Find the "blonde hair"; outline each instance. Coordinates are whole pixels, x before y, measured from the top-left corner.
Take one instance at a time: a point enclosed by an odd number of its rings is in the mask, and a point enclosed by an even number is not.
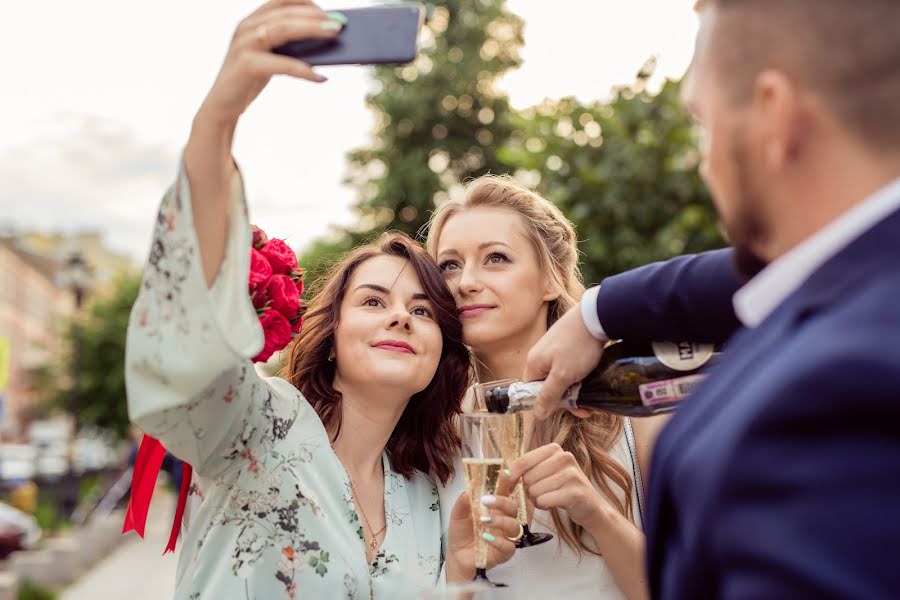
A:
[[[426,247],[431,255],[436,257],[441,232],[450,218],[463,211],[480,207],[505,208],[521,216],[524,228],[537,254],[542,272],[548,274],[559,296],[548,304],[547,323],[548,328],[578,302],[585,289],[578,265],[577,239],[573,225],[555,205],[509,176],[485,175],[468,183],[463,199],[446,202],[434,212],[429,222]],[[579,419],[567,411],[559,411],[546,421],[535,423],[526,445],[529,449],[553,443],[572,453],[587,476],[595,482],[613,506],[628,518],[632,517],[631,495],[633,482],[627,471],[608,453],[624,431],[623,418],[607,413],[598,413],[586,419]],[[582,540],[583,528],[561,515],[554,507],[549,512],[560,538],[580,555],[584,552],[598,554],[595,550]],[[616,492],[615,487],[624,493],[624,501]]]

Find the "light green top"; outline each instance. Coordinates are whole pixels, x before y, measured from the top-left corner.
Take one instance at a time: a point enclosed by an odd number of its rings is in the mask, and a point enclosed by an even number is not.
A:
[[[175,599],[257,600],[301,598],[409,599],[435,584],[442,562],[441,506],[434,482],[421,472],[408,481],[391,469],[388,456],[384,457],[387,532],[375,561],[369,565],[347,474],[332,449],[321,420],[296,388],[283,379],[259,377],[250,359],[262,348],[263,334],[247,291],[251,235],[240,176],[233,181],[231,221],[225,260],[212,287],[206,287],[193,223],[189,184],[183,170],[162,201],[139,296],[133,308],[128,330],[126,365],[129,416],[143,431],[160,439],[170,452],[194,466],[196,485],[192,486],[191,513],[182,536]]]

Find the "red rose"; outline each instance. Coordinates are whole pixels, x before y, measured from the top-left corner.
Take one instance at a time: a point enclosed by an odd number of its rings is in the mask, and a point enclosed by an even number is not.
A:
[[[270,239],[259,251],[267,258],[271,265],[274,273],[287,275],[298,268],[297,258],[294,252],[283,240],[277,239]]]
[[[256,286],[259,288],[265,288],[273,274],[273,269],[268,259],[260,252],[255,249],[251,249],[251,254],[249,280],[250,287]]]
[[[251,225],[252,235],[252,247],[258,250],[262,248],[266,243],[268,241],[268,237],[264,231],[255,225]]]
[[[302,316],[299,316],[292,322],[291,331],[294,334],[298,334],[302,328],[303,318]]]
[[[296,317],[298,312],[300,299],[297,288],[291,278],[286,275],[274,275],[271,279],[267,288],[267,293],[272,302],[272,308],[279,312],[288,319],[292,319]]]
[[[270,303],[270,299],[267,293],[267,288],[253,288],[251,291],[251,296],[254,308],[258,310],[266,309],[267,307],[271,308]]]
[[[283,349],[292,340],[291,331],[291,326],[289,322],[282,314],[275,310],[267,310],[260,317],[260,324],[262,325],[265,337],[264,347],[258,355],[252,359],[255,362],[265,362],[276,352]]]

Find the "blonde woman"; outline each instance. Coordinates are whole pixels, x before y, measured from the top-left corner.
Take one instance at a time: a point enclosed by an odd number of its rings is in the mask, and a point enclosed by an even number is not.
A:
[[[516,475],[522,473],[529,498],[535,507],[530,527],[532,531],[553,533],[556,541],[518,551],[511,561],[492,570],[492,577],[511,585],[516,597],[584,599],[646,598],[641,507],[643,503],[642,473],[646,473],[651,446],[662,423],[658,419],[635,421],[604,413],[574,415],[562,410],[543,423],[526,416],[527,454],[516,463]],[[508,177],[486,176],[469,183],[464,199],[443,204],[431,218],[427,248],[437,261],[456,300],[463,327],[464,341],[474,352],[478,381],[522,377],[528,351],[558,318],[578,302],[584,290],[579,269],[575,230],[557,206]],[[455,480],[443,491],[450,498],[455,496],[463,483]]]

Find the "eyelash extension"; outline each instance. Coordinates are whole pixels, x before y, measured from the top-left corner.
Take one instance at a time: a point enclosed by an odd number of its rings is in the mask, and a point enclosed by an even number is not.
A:
[[[507,255],[501,252],[491,252],[487,257],[487,261],[490,261],[491,258],[495,257],[495,256],[500,258],[505,262],[511,262]]]
[[[452,264],[458,264],[457,261],[451,260],[446,260],[440,263],[439,263],[438,267],[441,272],[445,272],[446,271],[448,266]]]
[[[425,311],[427,317],[433,319],[434,317],[434,313],[429,308],[419,305],[421,306],[415,306],[412,310],[414,311],[418,309]]]

